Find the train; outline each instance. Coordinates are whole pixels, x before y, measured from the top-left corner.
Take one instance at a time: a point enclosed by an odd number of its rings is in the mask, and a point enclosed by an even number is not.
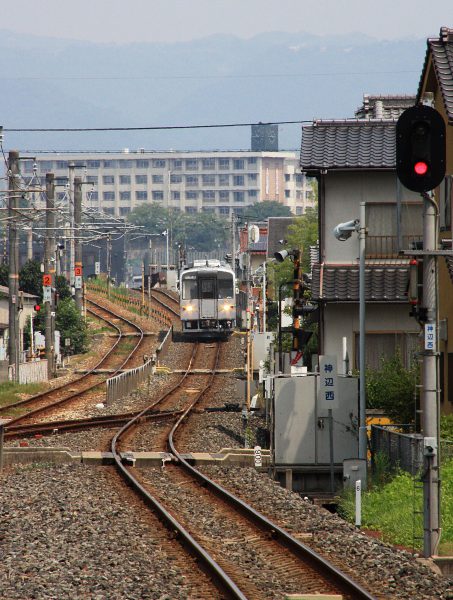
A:
[[[218,260],[209,259],[205,260],[195,260],[193,264],[182,271],[180,277],[180,313],[182,325],[182,338],[226,338],[232,333],[236,325],[236,283],[234,271],[227,265]]]

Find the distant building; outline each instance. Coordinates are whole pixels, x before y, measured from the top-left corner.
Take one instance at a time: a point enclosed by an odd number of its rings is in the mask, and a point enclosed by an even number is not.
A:
[[[255,152],[274,152],[279,150],[278,145],[278,125],[263,125],[259,124],[257,125],[252,125],[251,149]]]
[[[122,152],[64,153],[38,153],[26,160],[21,161],[21,171],[26,184],[33,180],[33,186],[40,181],[44,186],[46,173],[53,172],[57,179],[56,199],[63,201],[67,192],[64,181],[68,174],[69,163],[76,164],[75,175],[82,177],[87,185],[83,185],[84,201],[85,206],[100,209],[107,214],[118,217],[124,217],[137,206],[155,204],[189,213],[204,211],[226,216],[242,213],[246,206],[263,201],[276,201],[288,207],[296,215],[303,214],[307,207],[313,207],[314,199],[310,183],[300,171],[298,153],[294,151],[245,151],[155,152],[141,149],[136,152],[126,150]]]

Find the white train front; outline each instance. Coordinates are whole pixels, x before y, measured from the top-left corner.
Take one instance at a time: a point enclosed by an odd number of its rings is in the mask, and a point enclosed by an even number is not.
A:
[[[225,337],[233,331],[236,323],[235,277],[231,268],[217,260],[196,260],[192,266],[182,271],[180,281],[180,310],[182,325],[182,332],[185,337]]]

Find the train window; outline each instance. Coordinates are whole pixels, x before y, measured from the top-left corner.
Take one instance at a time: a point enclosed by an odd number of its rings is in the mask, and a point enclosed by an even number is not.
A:
[[[182,287],[182,299],[187,300],[192,300],[197,298],[197,282],[195,276],[188,276],[185,278],[183,278]]]
[[[233,278],[228,275],[221,277],[219,274],[218,283],[218,298],[232,298],[234,294],[233,293]]]
[[[215,280],[213,279],[200,279],[201,285],[201,298],[204,299],[214,299],[215,297],[214,292],[215,294]]]

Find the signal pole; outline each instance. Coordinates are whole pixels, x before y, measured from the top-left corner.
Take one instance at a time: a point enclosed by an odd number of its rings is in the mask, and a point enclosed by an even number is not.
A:
[[[81,232],[82,202],[82,179],[79,177],[75,177],[74,180],[74,256],[74,274],[75,296],[75,302],[78,309],[81,313],[83,304],[82,283],[82,255]]]
[[[55,193],[54,173],[46,173],[46,221],[45,244],[45,251],[44,262],[45,274],[49,277],[50,291],[50,296],[43,300],[46,304],[45,325],[45,350],[48,368],[48,378],[50,379],[54,376],[55,368],[55,352],[54,327],[55,295],[54,291],[55,287],[55,214],[55,205],[54,201]]]
[[[8,178],[9,182],[8,189],[8,207],[9,251],[9,331],[8,344],[9,364],[14,366],[14,381],[19,382],[19,305],[19,277],[18,273],[19,259],[18,237],[17,226],[17,216],[18,200],[19,194],[17,180],[19,173],[19,152],[10,150],[8,162]]]

